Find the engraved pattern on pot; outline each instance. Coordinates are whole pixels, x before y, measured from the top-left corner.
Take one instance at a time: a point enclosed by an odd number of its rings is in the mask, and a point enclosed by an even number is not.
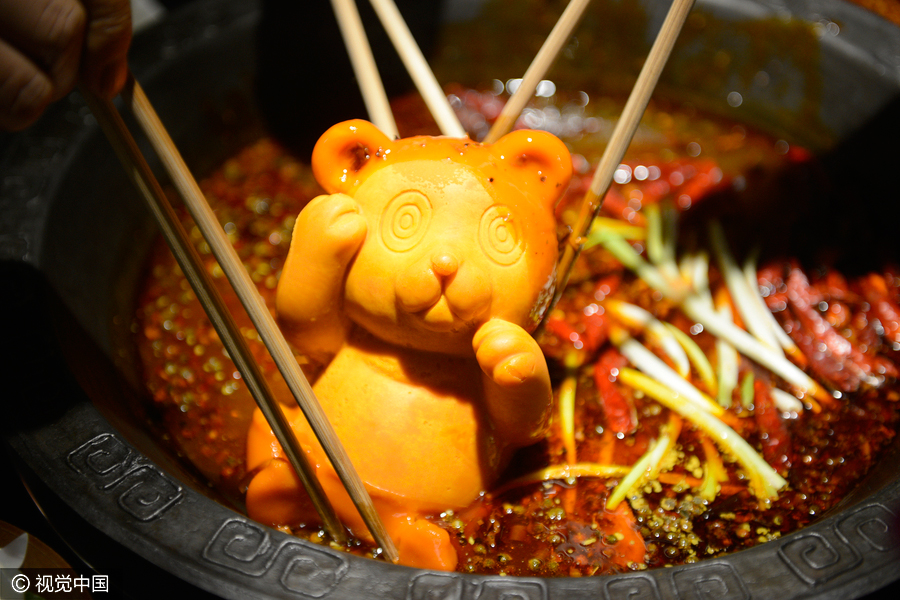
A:
[[[78,472],[85,475],[101,489],[105,490],[117,485],[134,466],[138,455],[127,445],[115,436],[108,433],[104,433],[90,440],[74,450],[67,457],[67,463]]]
[[[610,578],[606,583],[605,588],[606,598],[609,600],[639,598],[646,600],[658,600],[661,598],[659,591],[655,582],[652,578],[644,576],[621,576]]]
[[[490,579],[483,582],[476,596],[476,600],[545,600],[547,596],[546,589],[543,582],[499,580]]]
[[[701,565],[695,564],[689,569],[680,569],[673,573],[673,580],[680,600],[750,600],[750,595],[742,579],[730,564],[721,562]]]
[[[280,582],[288,590],[309,597],[318,598],[326,595],[332,591],[343,577],[347,567],[345,561],[341,558],[295,542],[288,542],[280,547],[276,554],[272,569],[274,573],[281,573]]]
[[[66,458],[67,463],[77,472],[83,475],[101,490],[120,491],[117,502],[122,509],[140,521],[149,521],[158,518],[179,501],[183,495],[182,487],[154,465],[146,463],[134,450],[113,434],[105,433],[93,438],[69,453]]]
[[[893,525],[897,523],[897,516],[886,507],[882,505],[877,504],[863,507],[840,520],[836,526],[838,534],[845,541],[860,552],[865,552],[867,561],[877,557],[873,557],[866,551],[870,548],[880,553],[897,552],[900,548],[900,541]]]
[[[120,488],[124,487],[125,491],[118,497],[118,503],[121,508],[136,518],[142,521],[150,521],[160,516],[181,498],[181,487],[173,482],[160,471],[153,466],[143,466],[136,470],[129,472],[123,480]]]
[[[346,573],[348,566],[344,557],[317,549],[305,543],[288,539],[281,543],[274,543],[269,533],[263,527],[243,519],[235,518],[225,521],[212,537],[202,552],[203,559],[239,573],[266,580],[276,578],[285,590],[307,597],[319,598],[326,595],[335,589]]]
[[[841,541],[831,530],[828,540],[825,535],[817,533],[802,535],[783,544],[779,551],[779,555],[797,576],[811,585],[818,585],[853,569],[863,561],[860,555],[853,547]]]
[[[459,575],[447,573],[426,573],[413,577],[410,582],[409,591],[407,596],[408,600],[462,600],[463,582]]]

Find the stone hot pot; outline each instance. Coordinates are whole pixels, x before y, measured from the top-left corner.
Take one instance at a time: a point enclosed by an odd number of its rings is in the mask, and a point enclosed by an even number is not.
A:
[[[119,573],[123,591],[132,597],[154,597],[189,584],[194,594],[229,598],[458,599],[658,598],[743,600],[751,598],[856,598],[884,587],[900,577],[900,487],[895,446],[855,493],[809,528],[757,548],[683,567],[585,579],[506,578],[426,572],[345,555],[260,526],[229,507],[135,418],[142,390],[126,332],[141,260],[155,232],[147,214],[81,100],[75,95],[56,105],[33,129],[5,139],[0,204],[0,303],[7,326],[3,433],[28,485],[54,525],[87,560],[99,569]],[[873,139],[890,146],[896,139],[900,68],[900,30],[874,15],[838,0],[700,0],[694,10],[721,29],[702,29],[678,47],[659,88],[735,117],[768,124],[826,151],[860,142],[860,129],[875,131]],[[132,51],[132,67],[194,171],[201,174],[264,127],[253,88],[259,80],[253,42],[260,16],[258,3],[239,0],[201,0],[138,37]],[[731,52],[737,70],[757,61],[777,66],[766,89],[749,88],[740,77],[693,86],[679,75],[679,65],[709,59],[717,51]],[[745,35],[721,35],[722,28],[743,32],[763,21],[776,28],[790,17],[812,23],[816,48],[803,50],[782,41],[756,45],[772,55],[750,57]],[[635,13],[645,52],[669,3],[645,1]],[[882,221],[897,212],[876,198],[869,210]],[[740,109],[727,106],[727,94],[737,89],[744,95]],[[267,122],[278,123],[277,106]],[[610,0],[613,9],[627,0]]]

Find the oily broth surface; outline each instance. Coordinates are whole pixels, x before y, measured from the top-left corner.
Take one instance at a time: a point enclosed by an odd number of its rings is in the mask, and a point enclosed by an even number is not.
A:
[[[498,496],[486,495],[461,513],[435,516],[458,543],[462,571],[534,575],[587,575],[691,562],[770,540],[805,525],[836,503],[869,468],[895,433],[897,389],[890,386],[827,406],[814,419],[807,413],[787,421],[793,445],[788,487],[771,506],[763,506],[743,486],[740,471],[728,462],[730,486],[712,504],[701,500],[694,489],[702,459],[700,436],[686,423],[679,437],[680,461],[668,483],[650,482],[629,504],[633,525],[648,544],[646,562],[617,560],[617,527],[623,526],[603,505],[616,480],[571,479],[509,487]],[[140,293],[134,330],[154,415],[174,448],[227,497],[239,503],[250,477],[244,465],[245,437],[254,402],[165,245],[160,241],[152,251]],[[645,221],[640,210],[653,198],[665,198],[688,216],[715,200],[722,187],[755,189],[752,184],[809,159],[807,152],[739,125],[708,118],[689,109],[651,106],[629,151],[604,215],[638,225]],[[320,191],[308,168],[270,139],[262,139],[241,151],[200,184],[266,303],[271,306],[297,212]],[[526,123],[556,132],[572,148],[576,177],[558,211],[561,236],[574,217],[572,205],[579,200],[621,106],[615,100],[560,95],[538,101],[525,115]],[[666,421],[666,411],[647,398],[631,397],[641,425],[632,437],[611,440],[589,371],[580,372],[575,405],[578,459],[630,465],[641,456]],[[607,277],[619,278],[614,295],[645,308],[690,333],[692,323],[640,281],[622,270],[606,251],[597,248],[583,254],[559,308],[571,322],[608,292]],[[286,387],[195,226],[183,215],[183,220],[277,397],[291,402]],[[544,465],[566,462],[558,423],[544,442],[523,452],[511,467],[508,480]],[[504,99],[491,92],[456,88],[452,97],[464,121],[492,119]],[[393,105],[403,136],[430,132],[421,102],[405,97]],[[540,338],[559,384],[566,354],[590,352],[549,331]],[[745,437],[758,447],[762,442],[758,429],[746,419]],[[326,541],[318,526],[293,531],[315,541]],[[308,376],[314,379],[318,366],[298,357]],[[696,341],[708,351],[712,338],[699,333]],[[368,555],[372,549],[353,542],[351,550]]]

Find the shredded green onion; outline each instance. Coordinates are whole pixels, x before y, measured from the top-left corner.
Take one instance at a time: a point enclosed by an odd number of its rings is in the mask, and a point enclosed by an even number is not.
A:
[[[747,279],[735,260],[728,246],[722,226],[716,221],[711,221],[708,228],[710,240],[729,292],[748,330],[759,340],[773,350],[781,352],[781,348],[769,321],[760,309],[764,308],[759,300],[759,296],[756,285],[749,286]],[[765,312],[769,312],[766,307]]]
[[[780,411],[788,413],[793,412],[800,413],[804,408],[803,403],[790,393],[778,388],[773,388],[771,392],[774,404]]]
[[[598,241],[624,265],[632,270],[651,287],[673,301],[679,303],[686,316],[700,324],[715,336],[726,339],[741,353],[765,367],[803,392],[824,398],[828,393],[803,371],[791,362],[780,352],[774,350],[734,324],[730,319],[725,319],[711,311],[708,297],[686,293],[688,286],[683,278],[672,279],[643,259],[640,255],[627,241],[611,231],[601,231],[598,235]]]
[[[700,428],[715,442],[737,460],[746,471],[751,480],[751,488],[760,498],[777,499],[777,491],[788,484],[737,432],[713,415],[699,408],[690,402],[685,402],[683,397],[659,382],[631,368],[625,367],[619,370],[619,381],[643,392],[690,421]]]
[[[658,205],[654,204],[644,207],[643,211],[647,220],[647,232],[646,245],[647,255],[651,263],[658,264],[662,263],[665,259],[666,255],[663,239],[663,230],[662,219]]]
[[[790,337],[779,324],[759,293],[759,288],[757,274],[756,253],[755,251],[746,259],[743,269],[743,275],[749,288],[756,291],[752,296],[757,306],[758,311],[767,323],[777,341],[786,352],[792,356],[796,356],[802,354],[799,349]]]
[[[672,360],[676,370],[682,378],[687,378],[690,373],[690,363],[686,350],[671,330],[661,321],[644,309],[634,304],[608,298],[603,304],[607,311],[627,326],[643,330],[651,342],[658,347]]]
[[[664,257],[662,262],[674,264],[676,256],[676,247],[678,235],[678,212],[671,203],[667,203],[662,210],[663,235],[664,249]]]
[[[628,473],[619,483],[607,499],[606,508],[613,511],[626,498],[628,493],[644,479],[654,479],[654,472],[658,473],[660,464],[665,456],[671,449],[675,441],[664,426],[662,435],[654,441],[642,457],[636,462]]]
[[[641,226],[627,223],[619,219],[599,216],[595,218],[590,232],[586,238],[583,248],[585,250],[600,243],[598,239],[602,232],[607,231],[613,232],[626,240],[644,240],[647,236],[647,229]]]
[[[661,210],[659,205],[652,204],[644,208],[644,212],[647,218],[647,255],[651,263],[653,263],[666,278],[673,281],[678,280],[680,276],[675,261],[675,245],[677,234],[677,219],[671,210]]]
[[[665,323],[665,325],[682,347],[690,360],[705,386],[711,392],[715,392],[718,388],[717,378],[709,359],[693,338],[671,323]]]
[[[733,346],[723,338],[716,337],[715,347],[716,351],[718,380],[719,384],[717,398],[720,405],[726,408],[730,408],[732,404],[734,391],[738,384],[739,372],[739,355]],[[730,305],[724,304],[718,308],[718,313],[728,320],[732,318]]]
[[[704,464],[704,474],[702,483],[699,489],[699,496],[708,502],[712,502],[718,494],[719,488],[719,483],[713,473],[713,469],[708,462]]]
[[[576,446],[574,428],[574,422],[575,402],[577,383],[577,377],[575,373],[570,370],[560,386],[558,398],[558,406],[562,439],[566,454],[566,461],[573,464],[576,460]]]
[[[741,403],[744,408],[749,409],[753,407],[754,399],[754,385],[755,377],[753,371],[748,371],[741,382],[740,389],[740,393]]]
[[[826,392],[809,376],[780,353],[773,352],[770,348],[736,325],[730,320],[710,311],[704,301],[694,297],[686,297],[681,304],[682,309],[688,317],[704,326],[709,332],[728,341],[740,352],[802,391],[817,396]]]
[[[706,437],[702,437],[701,441],[706,459],[704,466],[704,476],[699,491],[700,496],[704,499],[710,502],[718,495],[720,484],[728,481],[728,476],[719,454],[716,450],[714,444]]]
[[[522,486],[544,481],[559,480],[570,482],[575,479],[582,477],[592,477],[600,479],[618,478],[626,476],[632,467],[616,465],[608,465],[590,462],[583,462],[574,464],[552,465],[524,475],[506,483],[491,492],[495,495],[500,495],[511,489]]]
[[[708,301],[709,305],[712,306],[712,299],[709,287],[708,273],[709,267],[709,259],[706,253],[701,250],[683,257],[680,267],[681,276],[689,284],[694,294]]]
[[[679,298],[683,295],[682,284],[680,280],[669,280],[655,267],[645,261],[626,239],[611,230],[600,230],[596,237],[596,242],[600,244],[625,266],[634,271],[643,280],[654,289],[658,290],[665,296],[671,298]]]
[[[714,415],[721,415],[725,410],[713,401],[711,397],[703,393],[689,382],[678,375],[675,371],[639,342],[620,329],[611,328],[610,339],[617,346],[619,350],[633,365],[671,390],[685,400],[699,409]]]

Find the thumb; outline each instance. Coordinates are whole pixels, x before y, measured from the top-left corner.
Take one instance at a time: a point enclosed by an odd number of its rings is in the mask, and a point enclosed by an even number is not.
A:
[[[130,0],[83,0],[87,14],[87,26],[81,66],[81,80],[88,89],[103,98],[110,99],[120,91],[124,84],[128,74],[127,53],[131,42],[132,30]]]

